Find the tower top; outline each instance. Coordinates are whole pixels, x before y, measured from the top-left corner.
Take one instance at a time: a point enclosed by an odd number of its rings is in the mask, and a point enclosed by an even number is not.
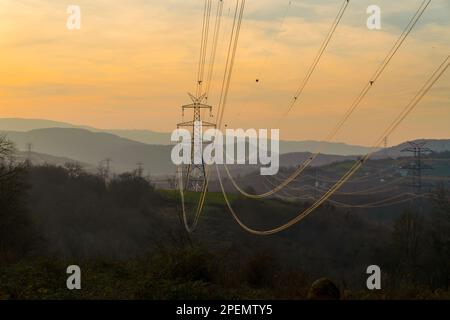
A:
[[[206,93],[202,95],[197,97],[190,93],[188,93],[188,94],[192,101],[194,105],[198,105],[202,104],[203,101],[206,100]]]

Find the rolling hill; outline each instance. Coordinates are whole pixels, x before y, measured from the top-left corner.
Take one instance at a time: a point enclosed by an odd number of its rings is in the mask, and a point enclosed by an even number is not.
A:
[[[68,123],[49,120],[37,119],[6,118],[0,118],[0,131],[14,131],[25,132],[38,129],[57,128],[64,128],[83,129],[95,132],[101,132],[114,134],[119,136],[125,138],[139,142],[150,144],[166,145],[170,145],[170,135],[166,133],[155,132],[150,130],[134,130],[112,129],[100,129],[83,125],[76,125]]]
[[[15,154],[15,159],[22,162],[23,161],[28,160],[34,165],[45,165],[64,166],[68,163],[73,163],[75,162],[82,167],[89,173],[96,173],[98,169],[94,165],[82,162],[77,161],[66,157],[62,157],[54,156],[42,153],[22,151],[17,151]]]
[[[149,144],[125,138],[115,134],[99,131],[92,131],[87,129],[71,127],[67,124],[44,120],[36,121],[4,121],[0,120],[0,133],[6,134],[16,145],[18,149],[23,151],[27,149],[27,145],[31,142],[33,151],[42,158],[48,157],[48,163],[63,163],[67,160],[76,161],[82,163],[87,167],[96,168],[99,162],[108,158],[112,160],[112,170],[118,173],[132,170],[136,168],[138,163],[142,163],[145,174],[158,175],[166,175],[175,173],[175,167],[172,163],[170,156],[172,147],[168,145]],[[312,141],[308,142],[287,142],[287,148],[281,147],[280,167],[294,167],[301,163],[311,156],[311,152],[284,152],[289,149],[302,149],[317,146],[318,142]],[[335,155],[344,150],[366,152],[368,151],[354,146],[348,146],[351,150],[344,144],[333,144],[323,145],[325,150],[336,151],[331,154],[327,154],[323,151],[311,166],[321,166],[356,159],[356,155]],[[395,158],[406,156],[411,156],[411,154],[400,152],[409,145],[405,143],[397,146],[376,152],[371,159]],[[418,140],[427,142],[426,146],[437,152],[450,151],[450,140]],[[230,166],[233,175],[244,175],[256,170],[259,166],[242,165]],[[5,130],[13,128],[25,130],[33,126],[47,126],[54,125],[59,127],[35,129],[28,131]]]
[[[69,128],[49,128],[32,130],[27,132],[9,131],[0,131],[0,134],[6,134],[9,139],[14,142],[17,148],[22,151],[26,150],[28,144],[32,144],[32,149],[35,154],[40,156],[35,159],[38,163],[48,162],[54,164],[62,164],[66,162],[75,161],[82,163],[87,167],[96,168],[99,162],[108,158],[112,160],[112,170],[119,173],[132,170],[137,167],[137,163],[142,162],[145,173],[156,175],[174,174],[175,168],[170,158],[172,146],[151,145],[127,139],[108,133],[90,131],[85,129]],[[312,154],[303,152],[284,154],[280,155],[280,166],[291,167],[307,159]],[[313,166],[317,166],[354,159],[354,156],[339,156],[322,154],[314,161]],[[249,165],[234,165],[229,167],[233,175],[240,175],[249,173],[256,170],[259,166]],[[37,159],[43,157],[46,161]]]
[[[62,128],[83,129],[95,132],[113,134],[123,138],[147,144],[156,145],[170,145],[170,134],[146,130],[102,129],[81,125],[74,125],[69,123],[38,119],[1,118],[0,119],[0,131],[15,131],[24,132],[38,129],[55,128]],[[349,155],[362,155],[375,149],[362,146],[349,145],[344,143],[312,141],[280,141],[280,154],[299,152],[315,152],[319,147],[322,153],[327,154],[346,156]]]
[[[389,157],[394,159],[401,157],[412,156],[413,154],[409,152],[402,152],[405,148],[409,148],[411,146],[406,142],[399,145],[388,148],[384,150],[381,150],[375,153],[371,158],[374,159],[380,159]],[[424,143],[424,147],[428,148],[437,153],[441,152],[450,151],[450,139],[420,139],[412,141],[415,143]]]
[[[34,152],[60,157],[69,158],[95,167],[101,161],[107,158],[112,159],[112,167],[115,172],[122,172],[131,170],[136,168],[138,162],[142,162],[145,172],[153,174],[166,174],[173,173],[175,169],[170,160],[171,146],[149,145],[119,137],[115,135],[107,133],[92,132],[84,129],[64,128],[53,128],[49,129],[39,129],[26,132],[8,131],[1,132],[7,135],[8,138],[14,142],[19,150],[25,150],[28,143],[32,144]]]

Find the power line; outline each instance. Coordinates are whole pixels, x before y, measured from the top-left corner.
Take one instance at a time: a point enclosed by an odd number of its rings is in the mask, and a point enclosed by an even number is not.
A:
[[[210,61],[207,79],[206,90],[205,89],[206,97],[206,101],[208,101],[212,78],[213,77],[214,67],[216,56],[218,43],[219,33],[220,35],[221,22],[223,10],[223,0],[219,0],[218,2],[214,29],[213,40],[213,46],[211,52]]]
[[[331,199],[327,199],[326,202],[342,208],[352,208],[367,209],[387,207],[405,203],[420,198],[424,198],[430,195],[425,194],[419,195],[409,193],[403,193],[398,195],[383,199],[375,202],[360,204],[351,204],[345,203]],[[291,193],[284,189],[283,192],[289,196],[297,200],[316,200],[316,196],[307,196],[299,197]],[[405,199],[400,199],[406,196],[410,196]]]
[[[348,180],[357,172],[374,152],[370,152],[354,164],[354,166],[343,176],[341,180],[337,183],[326,193],[318,200],[308,208],[302,211],[294,218],[279,227],[268,230],[257,230],[248,226],[241,220],[232,207],[224,188],[222,179],[217,163],[216,165],[216,169],[219,180],[219,183],[227,206],[232,216],[242,229],[254,235],[265,236],[276,234],[285,230],[300,222],[324,203]],[[380,137],[373,145],[373,147],[379,147],[382,143],[384,138],[391,135],[395,130],[413,110],[422,99],[429,91],[445,72],[448,69],[450,56],[449,55],[412,99],[404,108],[394,121],[389,125]]]
[[[241,0],[241,4],[238,15],[237,22],[233,24],[232,34],[230,40],[228,51],[227,62],[222,85],[222,88],[219,101],[219,109],[218,128],[220,129],[222,125],[223,118],[225,107],[227,102],[229,89],[233,72],[238,43],[240,32],[246,0]],[[235,22],[238,9],[239,0],[236,1]]]
[[[424,0],[407,26],[385,58],[383,62],[375,72],[361,92],[346,112],[341,120],[337,124],[324,140],[324,143],[332,141],[350,117],[359,106],[377,80],[379,78],[401,46],[428,6],[431,0]],[[262,199],[272,195],[278,192],[288,185],[300,175],[319,155],[321,147],[318,147],[316,152],[308,159],[301,164],[299,166],[296,170],[288,179],[272,190],[262,194],[254,195],[247,192],[240,187],[230,173],[226,164],[224,166],[227,174],[234,187],[243,195],[249,198],[256,199]]]
[[[369,153],[355,164],[331,189],[313,204],[312,206],[284,225],[275,229],[264,231],[260,231],[252,229],[243,224],[232,208],[224,189],[217,163],[216,168],[220,184],[225,201],[231,213],[240,226],[250,233],[261,235],[270,235],[284,230],[297,223],[316,209],[341,187],[346,181],[350,179],[367,160],[371,153]],[[237,0],[235,16],[227,59],[219,106],[219,117],[216,122],[221,126],[222,124],[224,111],[226,104],[237,47],[237,42],[242,20],[243,9],[246,1],[242,0],[238,20],[236,25],[236,16],[239,1]],[[381,66],[377,71],[372,79],[346,114],[342,123],[340,122],[335,130],[330,135],[330,141],[362,100],[389,63],[413,28],[427,7],[431,0],[424,0],[425,6],[419,7],[418,13],[411,21],[406,30],[399,39]],[[410,103],[393,123],[386,130],[383,139],[393,131],[421,100],[445,71],[448,67],[448,57],[441,66],[429,80]],[[206,193],[204,188],[197,212],[198,217],[202,210]],[[316,157],[312,157],[304,163],[300,169],[302,172]],[[236,33],[235,39],[232,46],[233,33]],[[374,145],[378,146],[383,142],[377,141]],[[230,171],[226,170],[228,175]],[[205,186],[208,182],[207,178]],[[294,178],[298,176],[299,172]]]
[[[199,62],[198,68],[197,87],[197,94],[196,92],[197,97],[201,95],[204,73],[206,59],[208,39],[209,37],[209,27],[211,11],[211,0],[205,0],[204,11],[203,23],[201,40],[201,44]]]
[[[207,49],[211,8],[212,5],[211,0],[205,0],[204,7],[202,30],[197,80],[196,96],[190,95],[193,103],[189,105],[182,106],[183,122],[177,125],[178,128],[185,127],[192,128],[193,138],[191,142],[191,161],[187,168],[186,181],[186,185],[183,184],[183,170],[181,166],[178,166],[176,175],[178,176],[182,205],[182,215],[181,219],[183,222],[187,231],[191,232],[191,227],[188,223],[184,200],[184,194],[185,190],[191,190],[198,191],[202,185],[206,185],[206,181],[205,169],[202,155],[200,154],[200,163],[196,163],[197,154],[200,147],[201,154],[202,145],[202,141],[198,146],[196,139],[201,132],[202,124],[201,111],[205,109],[209,110],[211,115],[212,107],[201,103],[207,94],[201,95],[202,89]],[[184,114],[186,109],[190,109],[194,112],[192,121],[184,122]],[[196,212],[193,227],[195,228],[197,221],[197,214]],[[219,19],[217,11],[216,20],[217,24]],[[215,41],[216,34],[214,34],[213,41]],[[205,123],[207,127],[210,123]]]
[[[321,59],[333,36],[346,10],[350,0],[345,0],[342,5],[323,43],[318,52],[303,81],[298,88],[287,110],[279,121],[281,122],[291,111],[299,99],[315,70]]]
[[[209,173],[203,162],[203,157],[200,155],[202,159],[201,165],[194,166],[194,170],[198,172],[199,178],[194,179],[195,184],[194,191],[199,191],[200,183],[202,184],[202,190],[192,226],[188,224],[185,204],[183,176],[183,170],[181,166],[177,166],[177,174],[179,182],[179,188],[182,205],[182,219],[186,229],[190,233],[194,231],[197,225],[204,206],[209,179]],[[236,0],[236,4],[230,41],[222,86],[222,89],[219,101],[219,110],[221,105],[226,99],[226,93],[225,93],[227,74],[232,72],[232,68],[234,61],[239,33],[242,20],[245,3],[245,0],[241,0],[241,6],[239,11],[239,0]],[[213,107],[202,104],[201,101],[206,97],[206,93],[196,100],[193,107],[194,111],[194,119],[192,123],[183,123],[178,125],[185,126],[192,126],[194,131],[196,131],[196,125],[201,119],[201,114],[200,110],[205,108],[211,111]],[[186,189],[194,181],[190,177],[192,171],[192,167],[188,165],[188,170],[186,182]],[[216,118],[216,124],[206,123],[207,126],[214,127],[221,124],[219,118]],[[191,98],[195,99],[192,95]],[[191,149],[194,147],[192,144]],[[205,122],[202,123],[204,126]]]
[[[380,193],[384,194],[391,193],[399,189],[386,189],[386,186],[391,185],[400,181],[405,178],[400,178],[385,184],[385,185],[358,191],[354,192],[342,192],[336,191],[333,195],[354,195],[358,196],[367,195],[380,194]],[[328,190],[323,189],[313,186],[306,185],[299,188],[290,187],[283,189],[283,191],[290,190],[288,191],[298,192],[303,191],[308,189],[313,190],[314,196],[311,200],[316,200],[318,191],[322,192],[326,192]],[[275,185],[267,179],[264,180],[269,183],[273,186]]]
[[[235,56],[236,54],[242,20],[245,7],[245,0],[241,0],[241,5],[239,9],[239,0],[236,0],[236,4],[233,22],[228,51],[222,85],[218,108],[219,117],[216,118],[216,128],[220,128],[222,126],[223,114],[223,110],[226,103],[229,85],[233,69]],[[206,168],[206,182],[204,186],[198,206],[197,211],[197,217],[199,218],[202,212],[205,200],[208,187],[209,179],[209,175],[208,168]]]
[[[267,53],[263,66],[266,70],[268,66],[270,61],[269,62],[269,57],[270,57],[274,47],[276,41],[284,26],[289,10],[291,7],[294,1],[293,0],[289,0],[287,4],[283,15],[279,25],[278,30],[275,35],[271,42],[270,47],[270,48]],[[259,81],[262,77],[260,76],[256,79],[258,83]]]

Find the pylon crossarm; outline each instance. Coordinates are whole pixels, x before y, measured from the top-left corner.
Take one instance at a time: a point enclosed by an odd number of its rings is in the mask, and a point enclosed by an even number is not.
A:
[[[215,129],[216,125],[216,124],[208,122],[204,122],[203,120],[202,125],[204,127],[214,127]]]
[[[178,124],[177,128],[184,127],[191,127],[195,125],[195,122],[193,121],[187,121],[189,122],[185,122]],[[212,123],[208,122],[202,122],[202,127],[216,127],[216,125]]]
[[[178,128],[183,127],[190,127],[194,126],[194,121],[187,121],[189,122],[184,122],[177,125]]]
[[[195,96],[190,93],[188,93],[189,97],[190,97],[194,104],[200,104],[206,97],[206,93],[198,97]]]
[[[197,109],[195,108],[203,109],[207,109],[212,110],[212,106],[201,104],[191,104],[187,105],[184,105],[182,106],[183,110],[186,109]]]

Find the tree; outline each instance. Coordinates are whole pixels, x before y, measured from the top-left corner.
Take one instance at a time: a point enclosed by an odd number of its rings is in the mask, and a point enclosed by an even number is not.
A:
[[[14,145],[4,136],[0,136],[0,260],[7,261],[26,254],[31,247],[34,239],[32,239],[33,235],[32,228],[29,218],[26,211],[25,198],[27,188],[24,179],[26,171],[24,164],[17,164],[14,159]]]
[[[433,196],[433,207],[431,215],[431,228],[430,232],[433,255],[433,259],[432,264],[433,264],[434,282],[440,285],[444,285],[447,289],[450,284],[450,196],[444,186],[440,186]]]
[[[145,179],[137,175],[136,172],[126,172],[128,173],[123,173],[112,179],[109,186],[110,193],[117,205],[122,206],[120,207],[136,208],[140,207],[146,203],[150,203],[154,206],[158,201],[158,195],[154,191],[154,187]]]
[[[0,161],[3,162],[10,156],[14,149],[14,147],[12,143],[5,137],[7,136],[0,136]]]
[[[64,166],[66,169],[70,178],[77,178],[83,175],[84,173],[83,167],[78,163],[76,162],[66,162]]]
[[[393,235],[395,254],[400,261],[400,266],[406,268],[406,271],[410,271],[414,272],[417,268],[421,251],[421,241],[423,240],[424,230],[423,220],[421,216],[414,212],[410,209],[406,209],[400,217],[395,222]]]

